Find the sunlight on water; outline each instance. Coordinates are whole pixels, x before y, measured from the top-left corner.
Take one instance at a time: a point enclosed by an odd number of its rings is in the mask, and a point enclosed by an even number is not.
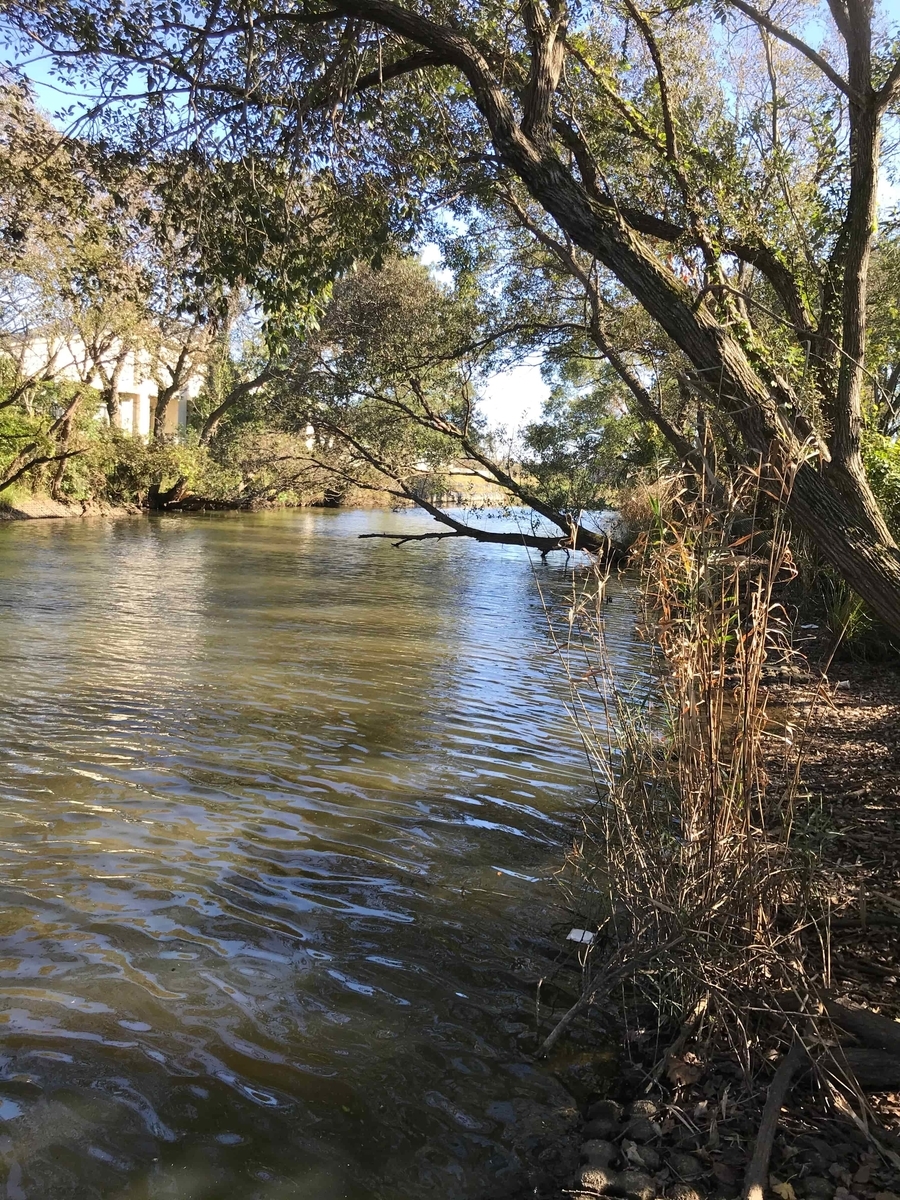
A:
[[[551,1083],[524,1061],[504,1022],[532,998],[528,961],[555,894],[550,878],[590,786],[535,581],[550,592],[567,586],[564,564],[532,563],[523,550],[444,542],[395,550],[358,533],[422,524],[415,514],[302,512],[0,525],[0,645],[4,698],[0,724],[0,1149],[8,1198],[288,1198],[478,1196],[511,1173],[506,1100],[541,1096]],[[625,677],[641,666],[626,595],[620,588],[607,620],[611,651]]]

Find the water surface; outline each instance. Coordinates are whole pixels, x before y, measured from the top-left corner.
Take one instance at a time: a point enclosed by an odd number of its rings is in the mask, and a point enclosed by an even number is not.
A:
[[[566,588],[566,564],[533,562],[524,550],[444,541],[395,550],[359,532],[426,527],[416,514],[293,511],[289,513],[0,524],[0,1155],[10,1200],[66,1200],[77,1197],[303,1200],[479,1196],[512,1176],[510,1123],[516,1097],[539,1098],[552,1084],[518,1050],[509,1019],[533,987],[535,943],[555,894],[549,878],[591,787],[540,601]],[[630,612],[625,601],[608,609],[609,642],[624,674],[635,671]]]

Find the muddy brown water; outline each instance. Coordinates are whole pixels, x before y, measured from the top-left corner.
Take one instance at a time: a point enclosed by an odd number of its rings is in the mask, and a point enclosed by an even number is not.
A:
[[[395,549],[358,533],[425,527],[415,514],[293,511],[284,513],[16,523],[0,526],[0,1177],[10,1200],[66,1200],[77,1197],[303,1200],[479,1196],[516,1169],[510,1127],[517,1098],[552,1098],[554,1081],[527,1062],[508,1030],[557,893],[550,877],[591,786],[539,597],[565,592],[567,564],[532,562],[523,550],[450,542]],[[608,608],[608,640],[623,678],[641,668],[626,596]]]

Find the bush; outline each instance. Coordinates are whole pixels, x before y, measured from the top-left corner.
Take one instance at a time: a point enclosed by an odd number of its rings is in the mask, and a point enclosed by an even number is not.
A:
[[[875,432],[866,431],[863,441],[863,455],[866,471],[873,490],[891,530],[895,537],[900,537],[900,444],[896,440]]]

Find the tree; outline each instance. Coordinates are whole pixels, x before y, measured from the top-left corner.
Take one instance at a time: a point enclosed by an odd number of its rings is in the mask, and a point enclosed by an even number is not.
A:
[[[734,423],[746,453],[818,548],[895,632],[900,632],[900,557],[865,475],[861,455],[868,271],[874,237],[881,127],[900,90],[900,61],[891,58],[889,38],[876,38],[872,0],[829,0],[827,19],[839,50],[816,50],[800,33],[744,0],[725,0],[720,10],[689,2],[665,13],[648,13],[633,0],[573,12],[563,0],[507,5],[402,6],[390,0],[224,5],[172,15],[168,4],[150,4],[138,21],[111,3],[21,0],[10,11],[17,28],[76,68],[97,71],[114,93],[144,71],[155,139],[183,133],[188,119],[180,95],[191,94],[191,142],[222,128],[227,153],[275,154],[300,174],[326,168],[337,189],[344,180],[401,198],[398,220],[409,220],[432,187],[446,200],[463,186],[489,193],[512,177],[571,244],[587,254],[642,306],[688,362],[691,387]],[[738,76],[727,77],[727,41],[741,24],[756,31],[760,69],[752,77],[769,83],[746,108]],[[782,336],[768,340],[759,303],[776,313]],[[760,276],[772,302],[759,301]]]
[[[392,255],[379,270],[363,266],[338,281],[317,332],[307,336],[280,366],[269,408],[280,411],[289,428],[310,433],[312,462],[344,483],[386,492],[419,505],[445,527],[443,531],[404,539],[467,537],[486,542],[523,544],[544,552],[572,545],[602,553],[610,549],[608,537],[582,522],[582,505],[542,487],[540,478],[525,479],[495,453],[475,403],[478,386],[495,360],[492,349],[502,331],[485,332],[482,312],[465,290],[442,288],[416,260]],[[447,479],[462,464],[532,512],[529,531],[517,533],[486,530],[449,513],[432,498],[435,491],[448,490]]]

